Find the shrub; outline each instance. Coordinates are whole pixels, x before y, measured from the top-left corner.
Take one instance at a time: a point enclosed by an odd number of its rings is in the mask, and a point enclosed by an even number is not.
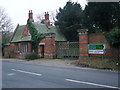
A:
[[[4,57],[7,58],[15,58],[16,56],[15,52],[15,48],[13,47],[7,46],[9,47],[4,48]]]
[[[111,30],[111,31],[106,33],[106,36],[108,40],[109,41],[111,46],[118,48],[120,44],[120,38],[119,40],[120,36],[120,29],[118,28],[114,28],[112,29]]]
[[[25,57],[25,59],[30,60],[32,60],[40,58],[38,54],[34,53],[29,53],[31,54],[27,54]]]

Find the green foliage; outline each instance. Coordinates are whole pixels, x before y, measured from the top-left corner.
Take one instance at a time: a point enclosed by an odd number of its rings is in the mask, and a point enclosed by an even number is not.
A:
[[[110,43],[111,46],[118,48],[120,45],[120,28],[114,28],[109,31],[111,32],[107,32],[106,35],[107,38]]]
[[[82,22],[81,18],[82,10],[80,4],[77,3],[67,2],[63,9],[61,8],[59,8],[59,11],[56,17],[57,21],[56,20],[55,25],[58,25],[62,33],[66,36],[67,40],[72,41],[76,41],[77,36],[78,32],[77,34],[77,29],[81,28],[82,24],[80,23]]]
[[[13,34],[13,32],[6,31],[2,31],[2,47],[5,47],[6,44],[8,44]]]
[[[38,53],[38,47],[40,40],[44,38],[43,34],[39,33],[38,32],[35,27],[31,20],[32,19],[28,19],[27,23],[29,28],[32,39],[32,43],[31,41],[32,45],[32,50],[34,50],[34,52]]]
[[[76,3],[73,3],[69,1],[70,2],[67,2],[63,9],[61,8],[59,8],[59,11],[56,17],[57,21],[56,20],[55,25],[58,25],[61,30],[62,33],[66,36],[67,40],[72,41],[73,41],[77,40],[78,36],[77,38],[77,30],[83,28],[87,28],[89,29],[89,33],[105,32],[109,32],[111,28],[118,27],[120,28],[120,24],[118,24],[120,16],[120,4],[117,2],[89,2],[86,6],[84,10],[82,10],[80,4]]]
[[[27,54],[25,57],[25,59],[32,60],[40,58],[38,55],[39,54],[33,53],[29,53],[31,54]]]
[[[120,27],[120,23],[118,26],[118,21],[120,17],[120,4],[117,2],[89,2],[87,6],[86,4],[86,7],[83,13],[84,14],[83,17],[83,26],[89,29],[90,32],[95,32],[99,30],[106,31],[108,31],[112,28],[117,26]]]

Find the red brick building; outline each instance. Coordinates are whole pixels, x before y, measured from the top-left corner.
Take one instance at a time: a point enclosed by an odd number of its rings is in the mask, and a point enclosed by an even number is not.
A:
[[[38,52],[41,57],[49,58],[53,58],[55,55],[55,43],[57,42],[61,42],[66,41],[66,39],[62,33],[60,32],[59,28],[51,25],[50,22],[49,18],[49,14],[48,12],[46,13],[45,11],[45,19],[42,20],[42,23],[38,23],[34,22],[32,10],[30,10],[28,14],[28,19],[30,19],[38,32],[39,33],[41,33],[45,35],[45,38],[40,41],[38,48]],[[18,24],[10,41],[10,43],[9,47],[5,47],[8,48],[14,48],[15,50],[15,54],[18,56],[23,56],[32,52],[34,51],[30,48],[32,47],[31,44],[31,33],[30,35],[27,23],[26,25],[20,25]]]
[[[60,31],[58,27],[54,26],[53,27],[50,23],[49,17],[49,13],[47,11],[45,14],[45,18],[41,21],[43,22],[39,23],[34,22],[32,10],[30,10],[28,14],[28,20],[29,18],[32,22],[34,26],[38,32],[39,33],[41,33],[45,35],[45,38],[40,41],[38,47],[38,53],[41,57],[48,58],[53,58],[58,57],[56,58],[73,57],[90,56],[117,56],[119,55],[119,51],[116,49],[111,48],[106,38],[105,37],[104,33],[95,33],[89,34],[87,29],[82,29],[78,30],[79,38],[79,42],[75,43],[73,42],[71,43],[67,42],[66,38],[65,37]],[[31,42],[31,35],[29,32],[28,26],[27,24],[25,25],[17,25],[17,26],[11,39],[10,42],[9,46],[4,49],[5,52],[7,52],[7,49],[13,50],[16,56],[25,56],[25,55],[30,53],[33,52]],[[94,54],[89,53],[89,47],[90,43],[92,45],[98,45],[100,44],[105,46],[103,54]],[[98,50],[92,50],[95,52],[99,52],[101,53],[102,50],[96,51]]]

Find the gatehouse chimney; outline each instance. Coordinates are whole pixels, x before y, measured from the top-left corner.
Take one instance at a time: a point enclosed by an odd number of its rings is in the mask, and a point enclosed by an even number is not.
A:
[[[33,19],[33,15],[32,10],[29,10],[28,17],[29,19]]]
[[[45,12],[45,20],[49,20],[49,13],[47,12]]]

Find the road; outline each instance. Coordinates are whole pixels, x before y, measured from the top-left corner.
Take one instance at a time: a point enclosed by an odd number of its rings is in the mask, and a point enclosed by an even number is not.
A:
[[[68,67],[62,67],[52,66],[40,65],[24,63],[13,61],[2,60],[2,87],[5,88],[118,88],[118,72],[105,71],[89,69],[80,68]]]

